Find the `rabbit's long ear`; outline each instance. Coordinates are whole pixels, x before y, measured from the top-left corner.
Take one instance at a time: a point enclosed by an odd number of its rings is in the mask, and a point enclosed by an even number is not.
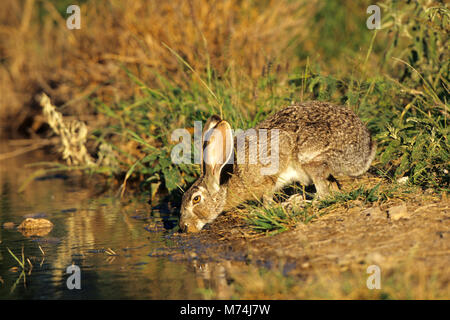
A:
[[[206,134],[210,135],[211,129],[215,127],[218,123],[222,121],[222,119],[217,115],[212,115],[206,122],[202,132],[201,149],[201,160],[202,158],[201,165],[201,173],[205,175],[204,160],[204,155],[203,153],[208,141],[206,140],[205,139]]]
[[[205,178],[209,189],[217,191],[219,190],[221,172],[223,168],[230,160],[233,154],[233,146],[234,144],[231,127],[228,122],[222,120],[211,130],[206,134],[205,139],[207,142],[204,152],[204,159],[203,159],[205,170]]]

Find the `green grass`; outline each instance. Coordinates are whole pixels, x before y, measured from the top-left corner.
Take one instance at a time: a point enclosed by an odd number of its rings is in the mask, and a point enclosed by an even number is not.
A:
[[[293,205],[288,208],[279,203],[269,206],[263,206],[255,205],[249,207],[249,213],[246,219],[250,228],[256,231],[273,235],[287,230],[299,223],[307,224],[314,219],[326,213],[323,209],[344,204],[348,202],[358,200],[366,204],[375,203],[373,202],[381,203],[393,197],[398,188],[398,185],[390,185],[382,190],[380,190],[380,183],[370,189],[363,186],[348,192],[337,192],[324,199],[315,200],[307,203],[301,207]]]
[[[380,182],[373,187],[359,186],[358,188],[345,192],[335,192],[329,196],[323,199],[316,199],[300,206],[295,204],[288,206],[284,206],[283,202],[274,204],[269,206],[256,204],[250,204],[245,210],[249,212],[245,217],[246,222],[252,230],[269,235],[273,235],[293,228],[299,223],[307,224],[323,215],[328,213],[332,209],[347,207],[352,207],[357,203],[366,207],[375,206],[379,206],[391,199],[398,198],[418,191],[413,185],[392,183],[390,184]],[[312,197],[315,195],[307,193],[307,195]]]
[[[287,230],[296,224],[300,222],[306,221],[306,210],[295,210],[291,212],[280,205],[272,205],[274,206],[262,207],[254,207],[253,209],[246,218],[248,223],[251,228],[259,232],[262,232],[273,235]]]
[[[341,204],[349,201],[360,200],[365,204],[376,202],[381,202],[387,200],[390,194],[392,194],[392,189],[384,192],[380,192],[380,188],[381,184],[379,183],[374,187],[369,189],[362,186],[356,189],[352,190],[348,192],[342,192],[336,193],[329,197],[318,201],[317,208],[320,209],[326,208],[336,204]]]

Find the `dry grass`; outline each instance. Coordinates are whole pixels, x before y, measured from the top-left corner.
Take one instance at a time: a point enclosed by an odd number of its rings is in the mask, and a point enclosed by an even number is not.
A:
[[[294,56],[289,51],[293,44],[291,40],[301,41],[305,34],[304,28],[307,17],[311,15],[317,1],[269,1],[258,4],[252,1],[234,1],[179,0],[167,2],[153,1],[110,1],[106,2],[90,1],[81,4],[81,30],[70,30],[66,29],[65,12],[60,4],[45,0],[2,1],[2,10],[0,17],[0,122],[5,122],[7,131],[14,132],[40,112],[34,96],[44,90],[57,105],[65,104],[64,112],[79,115],[91,113],[85,98],[93,94],[105,102],[116,102],[132,95],[138,90],[129,80],[121,66],[125,66],[147,84],[156,81],[155,72],[169,75],[175,82],[182,84],[186,79],[185,67],[170,53],[165,44],[180,54],[194,69],[199,71],[212,70],[220,74],[235,73],[234,80],[244,75],[254,79],[262,73],[263,67],[275,63],[296,63],[285,58]]]

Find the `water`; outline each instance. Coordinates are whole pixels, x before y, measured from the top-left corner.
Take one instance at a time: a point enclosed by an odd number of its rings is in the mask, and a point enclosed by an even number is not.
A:
[[[175,217],[163,212],[152,212],[145,199],[134,199],[125,203],[112,196],[93,197],[91,188],[86,187],[93,182],[89,178],[62,174],[46,176],[34,180],[21,195],[17,192],[21,184],[36,169],[25,165],[42,160],[45,156],[40,151],[0,161],[0,299],[201,299],[210,297],[229,298],[234,294],[228,291],[221,264],[201,264],[197,261],[186,259],[174,259],[174,255],[163,254],[165,249],[182,252],[182,237],[175,235],[167,226],[176,222]],[[15,228],[5,228],[3,223],[12,222],[17,226],[27,217],[41,217],[49,220],[55,225],[47,235],[31,236],[24,235]],[[81,290],[68,290],[66,268],[73,264],[80,266]],[[8,247],[21,261],[23,249],[26,268],[25,273],[10,253]],[[0,145],[0,154],[11,149]]]

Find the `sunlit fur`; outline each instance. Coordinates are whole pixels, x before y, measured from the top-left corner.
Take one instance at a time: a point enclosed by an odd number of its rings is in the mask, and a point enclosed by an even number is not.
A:
[[[232,170],[226,172],[228,179],[222,180],[205,170],[202,175],[183,196],[181,211],[180,228],[188,232],[200,231],[205,225],[215,220],[220,213],[231,209],[248,200],[270,199],[276,191],[289,184],[297,181],[304,185],[314,184],[318,197],[323,198],[330,194],[329,175],[334,177],[342,175],[357,176],[367,171],[375,155],[376,147],[367,129],[357,116],[351,109],[323,102],[313,101],[287,107],[258,124],[254,129],[267,129],[270,136],[273,129],[279,130],[279,140],[278,171],[268,175],[262,174],[261,170],[264,166],[259,159],[256,164],[249,163],[248,158],[249,149],[246,143],[245,148],[247,162],[237,163],[235,149]],[[265,142],[258,140],[258,147],[271,152],[269,139]],[[194,205],[192,200],[199,193],[202,201]],[[214,130],[226,121],[215,122]],[[236,148],[236,137],[234,137],[234,148]],[[221,151],[218,147],[216,157]]]

